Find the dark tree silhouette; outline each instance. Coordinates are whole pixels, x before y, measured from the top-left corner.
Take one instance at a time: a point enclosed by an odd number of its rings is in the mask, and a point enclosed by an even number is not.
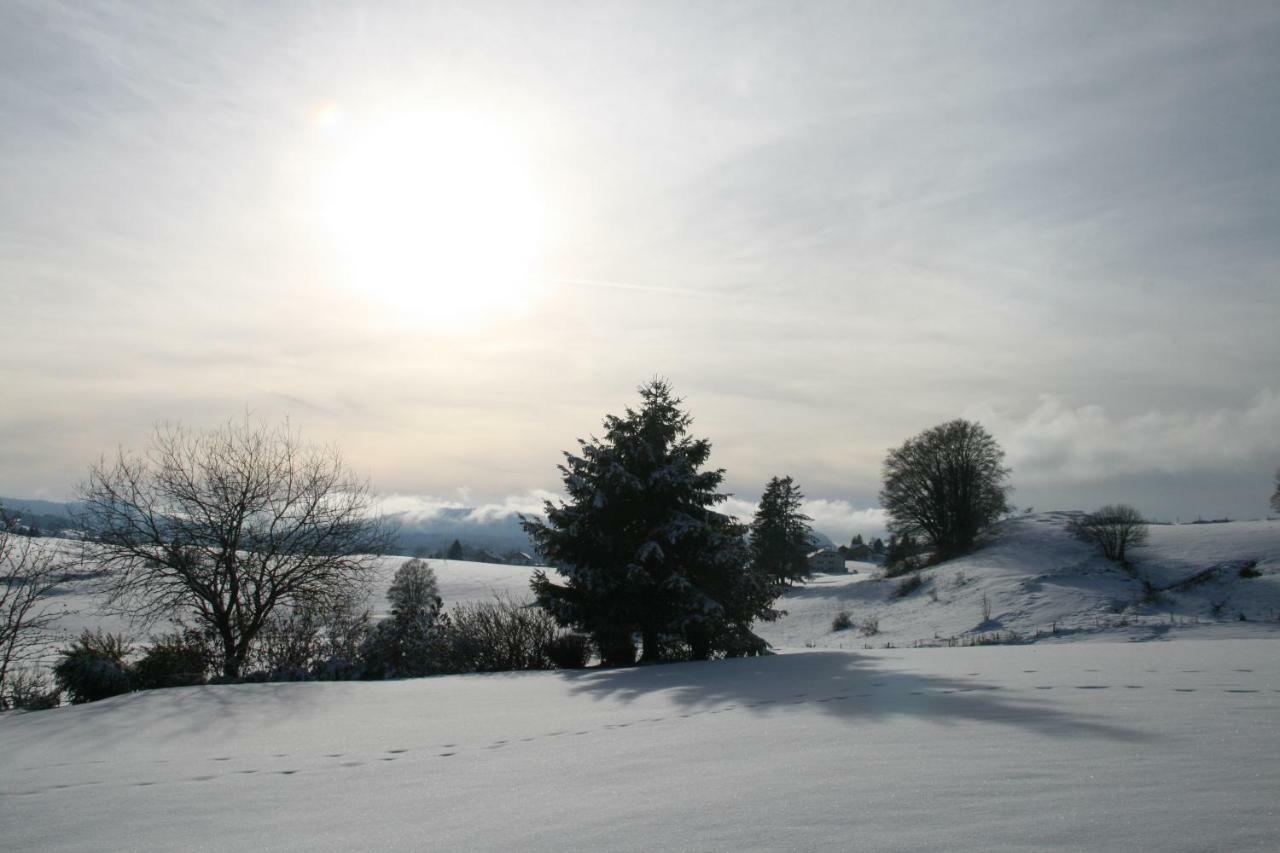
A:
[[[1003,464],[1004,453],[995,440],[980,424],[958,419],[932,428],[906,441],[901,447],[891,450],[884,464],[881,503],[890,515],[890,529],[901,534],[911,533],[922,535],[934,549],[938,558],[945,559],[970,551],[978,533],[1009,510],[1007,481],[1009,470]]]
[[[72,576],[73,566],[55,545],[11,532],[5,525],[0,525],[0,711],[10,707],[14,700],[12,679],[22,665],[38,655],[54,637],[53,626],[58,617],[65,614],[65,608],[56,607],[58,587]]]
[[[1276,475],[1276,486],[1270,500],[1270,504],[1273,511],[1280,513],[1280,469],[1278,469]]]
[[[634,661],[634,634],[641,634],[644,661],[661,660],[664,648],[679,640],[688,644],[695,658],[705,658],[716,650],[733,653],[754,640],[748,629],[753,619],[776,617],[770,606],[778,590],[769,579],[752,570],[742,524],[714,509],[729,496],[718,491],[724,471],[704,468],[710,455],[711,443],[688,435],[691,419],[664,380],[654,380],[640,388],[641,408],[605,418],[603,439],[580,440],[578,455],[567,453],[560,468],[568,501],[545,503],[545,520],[522,518],[524,529],[564,582],[556,583],[539,570],[531,583],[537,599],[562,624],[592,634],[606,664]]]
[[[783,583],[789,584],[805,579],[810,574],[806,556],[812,545],[811,519],[799,510],[804,496],[790,476],[782,478],[774,477],[767,483],[750,527],[750,547],[753,564],[757,570]]]
[[[87,533],[85,558],[105,571],[106,600],[116,609],[144,619],[186,616],[218,638],[224,676],[237,678],[259,632],[275,608],[340,601],[364,592],[377,556],[390,548],[391,530],[372,512],[368,485],[351,477],[336,450],[305,446],[286,424],[274,429],[245,422],[198,433],[179,426],[158,427],[145,456],[120,450],[113,461],[94,464],[80,490],[79,524]]]
[[[1074,529],[1081,538],[1097,546],[1105,558],[1129,567],[1128,549],[1144,544],[1148,537],[1148,525],[1137,508],[1124,504],[1110,504],[1102,507],[1095,512],[1087,515],[1074,524]]]

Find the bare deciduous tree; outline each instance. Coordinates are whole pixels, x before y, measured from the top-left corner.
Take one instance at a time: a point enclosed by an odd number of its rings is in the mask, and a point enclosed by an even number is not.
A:
[[[1148,526],[1141,513],[1134,507],[1124,504],[1105,505],[1092,514],[1086,515],[1074,524],[1075,531],[1081,538],[1096,545],[1105,558],[1129,567],[1127,556],[1129,549],[1145,544],[1148,534]]]
[[[92,465],[87,482],[81,486],[79,520],[86,533],[86,557],[104,570],[108,603],[143,620],[187,615],[219,639],[224,676],[237,678],[265,621],[278,606],[334,601],[365,592],[376,557],[390,548],[391,530],[372,510],[368,485],[351,476],[337,451],[304,445],[287,423],[275,428],[247,422],[198,433],[179,426],[157,427],[149,451],[139,456],[120,449],[114,461]]]
[[[1276,486],[1270,501],[1271,508],[1276,512],[1280,514],[1280,469],[1278,469],[1276,473]]]
[[[19,535],[0,528],[0,710],[10,705],[10,680],[17,668],[42,652],[55,637],[52,624],[68,611],[56,607],[51,599],[57,588],[67,577],[71,570],[67,561],[52,542]]]

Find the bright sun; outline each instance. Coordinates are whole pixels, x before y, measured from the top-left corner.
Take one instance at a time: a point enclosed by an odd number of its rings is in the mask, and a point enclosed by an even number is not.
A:
[[[475,319],[518,304],[529,296],[545,216],[519,144],[500,127],[463,115],[399,116],[366,123],[347,118],[330,106],[315,116],[329,147],[317,180],[321,218],[346,268],[344,277],[361,293],[422,317],[449,320]]]

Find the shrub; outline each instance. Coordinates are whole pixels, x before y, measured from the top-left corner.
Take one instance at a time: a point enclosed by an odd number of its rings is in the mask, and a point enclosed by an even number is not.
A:
[[[377,623],[368,633],[360,649],[361,677],[368,679],[381,679],[415,677],[458,671],[452,664],[453,655],[447,616],[429,612],[410,616],[394,616]]]
[[[547,669],[553,664],[547,652],[548,645],[558,637],[560,632],[555,619],[545,610],[533,603],[520,602],[505,596],[497,596],[491,601],[469,603],[457,606],[449,613],[448,633],[452,672],[484,672]]]
[[[878,617],[868,617],[859,624],[859,631],[865,636],[873,636],[879,634],[880,630]]]
[[[141,659],[132,666],[134,687],[143,690],[206,684],[208,672],[216,664],[216,656],[207,639],[194,629],[186,628],[182,631],[151,638],[151,645]]]
[[[568,633],[557,636],[548,642],[545,651],[547,658],[559,669],[580,669],[586,667],[590,659],[592,651],[592,644],[589,636],[581,634]]]
[[[833,619],[831,628],[832,632],[846,630],[853,626],[853,622],[850,614],[846,611],[840,611]]]
[[[717,646],[725,658],[733,658],[765,655],[770,654],[769,645],[765,640],[743,626],[733,626],[720,634],[717,638]]]
[[[1256,561],[1251,561],[1239,569],[1239,577],[1247,579],[1251,579],[1261,577],[1262,573],[1256,568]]]
[[[1081,539],[1096,546],[1105,558],[1127,568],[1131,567],[1126,555],[1129,549],[1144,544],[1148,537],[1148,525],[1138,510],[1126,504],[1105,505],[1097,511],[1073,522],[1069,528]]]
[[[630,666],[636,663],[637,652],[634,635],[630,632],[625,630],[603,630],[594,637],[601,659],[602,664],[608,666]]]
[[[906,597],[923,586],[923,578],[918,574],[913,574],[904,578],[895,588],[892,594],[893,598],[900,599]]]
[[[60,652],[60,659],[54,668],[54,676],[60,688],[67,693],[73,705],[96,701],[129,692],[132,686],[129,669],[124,661],[129,651],[124,637],[85,630],[74,644]]]
[[[5,693],[1,707],[32,711],[56,708],[61,704],[61,692],[46,675],[33,669],[23,668],[11,672],[6,682]]]
[[[360,677],[361,647],[370,631],[369,612],[353,597],[342,597],[332,601],[315,601],[292,607],[276,608],[258,633],[258,640],[250,659],[254,671],[271,681],[322,680],[347,680]],[[299,672],[305,673],[305,678],[298,677]]]

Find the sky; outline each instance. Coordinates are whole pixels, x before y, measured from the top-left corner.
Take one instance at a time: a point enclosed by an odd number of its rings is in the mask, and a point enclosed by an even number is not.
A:
[[[93,3],[10,0],[0,11],[0,495],[68,499],[94,459],[119,447],[142,448],[157,421],[207,428],[248,414],[269,422],[285,417],[311,441],[335,444],[381,494],[428,505],[524,506],[557,489],[559,455],[637,399],[636,387],[655,375],[670,379],[744,511],[773,474],[797,478],[819,529],[834,535],[875,528],[883,455],[919,430],[959,416],[980,420],[1005,448],[1019,507],[1087,509],[1121,499],[1160,519],[1264,516],[1280,453],[1280,10],[1275,4],[991,3]]]

